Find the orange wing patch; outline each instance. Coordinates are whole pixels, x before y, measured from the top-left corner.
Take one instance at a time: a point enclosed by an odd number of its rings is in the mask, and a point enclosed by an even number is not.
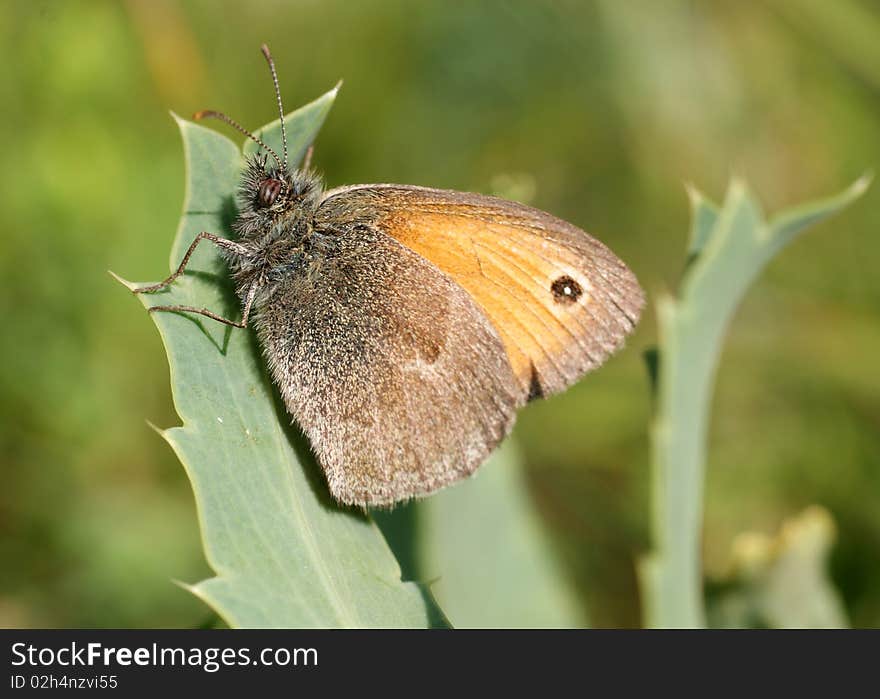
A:
[[[533,252],[518,248],[516,239],[511,239],[509,227],[458,216],[396,212],[390,231],[400,242],[432,262],[469,292],[493,323],[501,338],[516,376],[527,390],[532,380],[533,366],[539,369],[543,379],[548,374],[560,374],[556,358],[571,351],[571,344],[577,342],[577,336],[566,328],[566,319],[557,315],[550,292],[554,271]],[[503,250],[498,248],[498,241],[506,241]]]
[[[499,334],[525,397],[535,397],[560,392],[601,363],[618,348],[637,322],[644,301],[643,292],[631,271],[605,246],[576,227],[539,210],[492,197],[441,190],[393,185],[361,185],[328,193],[329,201],[344,203],[355,214],[371,220],[399,242],[425,258],[465,289],[482,309]]]
[[[397,210],[388,222],[388,231],[403,244],[432,262],[469,292],[493,323],[503,342],[511,364],[525,393],[549,394],[562,390],[588,370],[598,365],[615,350],[635,321],[620,310],[608,293],[596,293],[596,282],[608,284],[600,277],[591,275],[590,260],[582,254],[524,228],[459,215]]]

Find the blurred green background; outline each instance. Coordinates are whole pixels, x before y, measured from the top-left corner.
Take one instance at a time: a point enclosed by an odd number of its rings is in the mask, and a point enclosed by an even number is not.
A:
[[[209,574],[200,551],[194,507],[186,476],[168,447],[146,424],[175,425],[164,354],[156,331],[139,304],[105,273],[111,268],[131,280],[163,277],[183,195],[183,154],[169,109],[185,116],[200,108],[221,109],[252,128],[273,119],[275,106],[259,43],[273,47],[287,109],[311,100],[344,77],[345,84],[317,144],[315,163],[330,183],[401,182],[516,196],[580,225],[609,244],[635,270],[649,294],[675,287],[682,268],[689,214],[684,181],[718,199],[732,173],[747,178],[770,211],[839,189],[880,162],[880,7],[866,0],[769,0],[737,3],[636,0],[521,2],[284,1],[8,1],[0,4],[0,111],[3,115],[0,201],[3,340],[0,346],[0,626],[198,626],[211,618],[207,609],[171,581],[195,581]],[[706,579],[721,582],[731,566],[731,543],[740,532],[772,532],[814,502],[828,509],[838,528],[830,570],[853,626],[880,626],[880,233],[880,192],[875,185],[857,205],[795,243],[768,269],[739,312],[722,359],[711,430],[704,545]],[[526,408],[515,433],[526,454],[531,488],[569,573],[598,626],[634,626],[641,620],[634,561],[647,545],[649,395],[641,355],[656,339],[650,308],[626,350],[564,395]]]

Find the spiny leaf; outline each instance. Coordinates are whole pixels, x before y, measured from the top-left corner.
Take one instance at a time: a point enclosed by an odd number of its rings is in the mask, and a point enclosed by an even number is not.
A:
[[[422,627],[443,622],[441,614],[425,591],[412,583],[401,583],[399,567],[375,524],[363,514],[336,506],[302,436],[294,429],[267,375],[252,331],[230,328],[196,315],[153,313],[168,355],[175,406],[184,425],[163,432],[184,466],[194,489],[206,557],[217,576],[188,587],[233,627]],[[172,250],[171,269],[175,269],[188,245],[202,229],[229,237],[236,209],[234,198],[243,156],[229,139],[202,126],[178,118],[187,159],[187,190],[183,215]],[[208,241],[200,246],[184,274],[165,292],[139,296],[145,306],[183,304],[209,308],[233,319],[240,316],[239,303],[231,289],[223,264]],[[286,117],[292,162],[296,163],[314,138],[335,97],[335,90]],[[259,130],[272,147],[278,143],[277,124]]]
[[[863,193],[869,181],[864,177],[838,196],[791,210],[767,223],[755,198],[741,181],[731,183],[724,205],[719,211],[698,193],[692,190],[693,222],[690,247],[692,258],[682,281],[678,297],[663,296],[657,302],[660,344],[656,413],[652,430],[654,551],[642,560],[640,570],[647,624],[656,627],[695,627],[704,625],[702,579],[699,555],[707,430],[714,375],[726,328],[745,292],[769,260],[801,230],[837,212]]]

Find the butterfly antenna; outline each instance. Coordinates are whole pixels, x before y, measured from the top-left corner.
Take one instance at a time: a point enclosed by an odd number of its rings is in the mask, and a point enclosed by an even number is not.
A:
[[[198,120],[209,118],[214,118],[223,121],[245,135],[260,146],[268,151],[274,158],[280,169],[283,169],[281,160],[275,151],[258,138],[235,121],[223,113],[210,110],[203,110],[193,114],[193,119]]]
[[[286,131],[284,119],[284,112],[277,74],[274,62],[268,47],[266,44],[261,44],[261,50],[269,65],[273,81],[279,110],[283,150],[283,168],[286,169],[288,158],[288,148],[286,136]]]

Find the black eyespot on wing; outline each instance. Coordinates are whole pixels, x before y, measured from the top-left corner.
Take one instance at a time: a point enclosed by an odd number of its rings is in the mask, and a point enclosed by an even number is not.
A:
[[[580,284],[575,280],[569,276],[563,275],[554,280],[550,287],[555,302],[568,305],[576,302],[583,294],[583,290]]]

